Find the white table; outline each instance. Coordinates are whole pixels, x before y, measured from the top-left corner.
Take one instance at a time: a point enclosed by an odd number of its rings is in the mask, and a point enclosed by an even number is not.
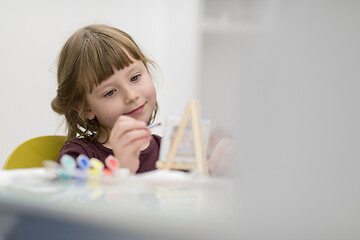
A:
[[[9,236],[14,239],[19,239],[24,237],[38,239],[44,238],[57,239],[85,237],[89,239],[119,239],[123,237],[127,239],[195,239],[204,238],[218,239],[233,230],[233,225],[227,220],[232,219],[232,207],[235,203],[232,183],[224,179],[208,178],[196,178],[184,173],[176,172],[169,174],[160,170],[148,174],[130,177],[115,182],[93,181],[83,182],[75,180],[51,180],[45,169],[37,169],[9,170],[0,173],[0,224],[3,237]]]

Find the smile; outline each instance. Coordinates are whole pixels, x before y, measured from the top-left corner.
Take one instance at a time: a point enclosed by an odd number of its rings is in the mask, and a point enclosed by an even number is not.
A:
[[[126,113],[125,115],[133,116],[141,113],[143,110],[145,106],[145,104],[144,104],[139,107],[130,112]]]

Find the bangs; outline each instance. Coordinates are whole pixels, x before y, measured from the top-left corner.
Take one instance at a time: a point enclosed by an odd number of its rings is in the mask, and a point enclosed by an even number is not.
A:
[[[89,93],[92,93],[93,87],[97,86],[114,74],[114,69],[119,70],[132,64],[134,59],[137,60],[141,60],[146,67],[146,59],[130,36],[116,29],[109,29],[107,33],[104,29],[100,32],[93,29],[89,30],[84,32],[84,39],[81,53],[79,57],[79,61],[80,71],[78,77],[79,83],[83,90]]]

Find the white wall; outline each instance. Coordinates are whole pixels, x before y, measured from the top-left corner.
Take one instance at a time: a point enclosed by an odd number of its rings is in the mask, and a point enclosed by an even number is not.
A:
[[[128,32],[154,61],[158,63],[161,72],[157,80],[160,109],[159,122],[168,114],[181,115],[188,99],[197,96],[195,59],[197,59],[194,49],[196,45],[196,36],[194,27],[197,17],[196,1],[187,0],[182,2],[159,0],[136,0],[132,1],[122,0],[112,0],[98,1],[94,0],[66,1],[25,0],[15,1],[0,1],[0,28],[1,32],[0,47],[0,77],[2,85],[0,89],[0,107],[1,111],[0,126],[1,143],[0,148],[0,168],[13,148],[22,142],[30,138],[42,135],[64,134],[64,127],[59,127],[63,119],[53,113],[50,107],[50,103],[56,92],[56,60],[61,47],[74,31],[83,26],[95,23],[103,23],[115,26]],[[186,18],[182,18],[183,11],[187,13]],[[161,134],[162,129],[157,129],[157,133]]]
[[[228,234],[237,234],[238,239],[360,239],[360,61],[360,2],[335,0],[313,1],[264,0],[252,1],[227,1],[206,1],[212,5],[206,16],[212,19],[203,23],[203,48],[202,97],[206,114],[210,115],[225,131],[237,136],[239,143],[236,173],[239,180],[237,205],[230,207],[239,213],[236,218],[229,222]],[[240,5],[245,8],[235,8]]]

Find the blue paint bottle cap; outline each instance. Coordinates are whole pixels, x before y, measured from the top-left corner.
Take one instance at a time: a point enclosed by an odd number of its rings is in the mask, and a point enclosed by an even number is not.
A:
[[[89,168],[90,168],[90,164],[89,159],[86,155],[82,154],[80,154],[76,159],[76,161],[78,165],[81,169],[85,170]]]

